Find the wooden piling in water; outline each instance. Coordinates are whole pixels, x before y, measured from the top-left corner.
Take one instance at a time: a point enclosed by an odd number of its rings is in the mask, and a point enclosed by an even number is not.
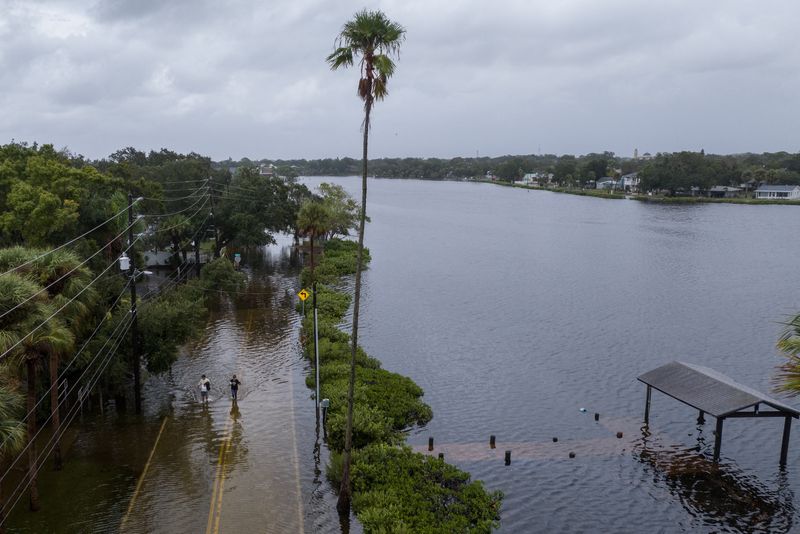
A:
[[[428,449],[429,451],[433,451],[434,449],[434,439],[433,437],[429,437],[428,442]]]
[[[494,435],[490,435],[490,437],[489,444],[491,449],[495,449],[496,447],[496,436]]]
[[[511,463],[511,452],[510,450],[506,450],[505,452],[505,456],[504,461],[506,466],[510,465]]]

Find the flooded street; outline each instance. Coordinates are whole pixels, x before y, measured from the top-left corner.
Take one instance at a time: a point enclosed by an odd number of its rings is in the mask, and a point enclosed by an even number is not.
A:
[[[324,448],[317,453],[314,402],[303,380],[307,369],[298,343],[299,316],[294,309],[299,267],[290,261],[291,241],[284,240],[268,249],[264,257],[246,258],[245,268],[249,281],[246,291],[234,300],[220,296],[200,340],[187,346],[169,376],[152,377],[145,386],[145,415],[140,419],[116,414],[112,402],[106,404],[104,413],[85,417],[84,425],[70,449],[64,472],[54,474],[47,463],[40,475],[43,509],[35,514],[27,512],[25,499],[16,508],[11,524],[12,532],[124,532],[128,533],[223,532],[339,532],[335,499],[318,466],[326,459]],[[200,403],[198,385],[203,373],[211,380],[212,388],[207,408]],[[231,402],[228,381],[234,373],[241,381],[238,403]]]

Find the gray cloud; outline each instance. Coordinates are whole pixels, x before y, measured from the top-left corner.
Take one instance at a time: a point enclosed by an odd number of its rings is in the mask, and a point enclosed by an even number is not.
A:
[[[388,99],[376,106],[371,144],[373,156],[443,156],[542,152],[567,153],[610,150],[623,154],[701,148],[717,152],[796,150],[798,46],[793,27],[800,5],[782,0],[765,9],[749,2],[701,3],[684,0],[661,2],[568,0],[563,2],[504,0],[492,3],[473,1],[380,0],[373,4],[406,27],[408,34]],[[0,138],[50,142],[96,158],[128,145],[202,152],[217,158],[358,156],[361,104],[355,96],[356,71],[330,72],[324,61],[341,26],[362,4],[316,0],[231,1],[79,0],[24,2],[7,0],[0,14],[0,99],[4,120],[0,122]]]

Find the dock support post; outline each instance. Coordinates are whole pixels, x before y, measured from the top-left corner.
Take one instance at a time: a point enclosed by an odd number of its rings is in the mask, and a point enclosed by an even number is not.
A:
[[[646,403],[644,417],[644,422],[647,426],[649,423],[649,416],[651,401],[651,396],[652,388],[648,384],[646,394]]]
[[[715,464],[718,463],[720,455],[721,441],[723,428],[723,424],[724,418],[719,416],[716,423],[715,440],[713,461]]]
[[[780,464],[781,467],[786,466],[787,461],[788,450],[792,416],[786,416],[785,418],[781,449]]]
[[[697,421],[698,424],[705,424],[704,412],[701,410],[700,409],[699,414]]]

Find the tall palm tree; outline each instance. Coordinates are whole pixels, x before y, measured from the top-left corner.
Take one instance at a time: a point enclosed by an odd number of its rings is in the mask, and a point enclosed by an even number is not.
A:
[[[355,14],[354,18],[345,24],[335,43],[335,50],[327,57],[327,61],[333,70],[354,65],[355,57],[360,56],[360,75],[357,92],[364,104],[363,141],[362,194],[359,224],[359,231],[352,328],[351,363],[349,382],[342,480],[337,507],[341,515],[349,513],[351,494],[350,473],[352,438],[354,389],[355,379],[362,264],[367,202],[368,138],[370,126],[370,115],[375,101],[382,100],[388,95],[387,82],[396,69],[392,57],[398,57],[401,44],[405,38],[405,28],[390,20],[380,11],[369,11],[365,9]]]

